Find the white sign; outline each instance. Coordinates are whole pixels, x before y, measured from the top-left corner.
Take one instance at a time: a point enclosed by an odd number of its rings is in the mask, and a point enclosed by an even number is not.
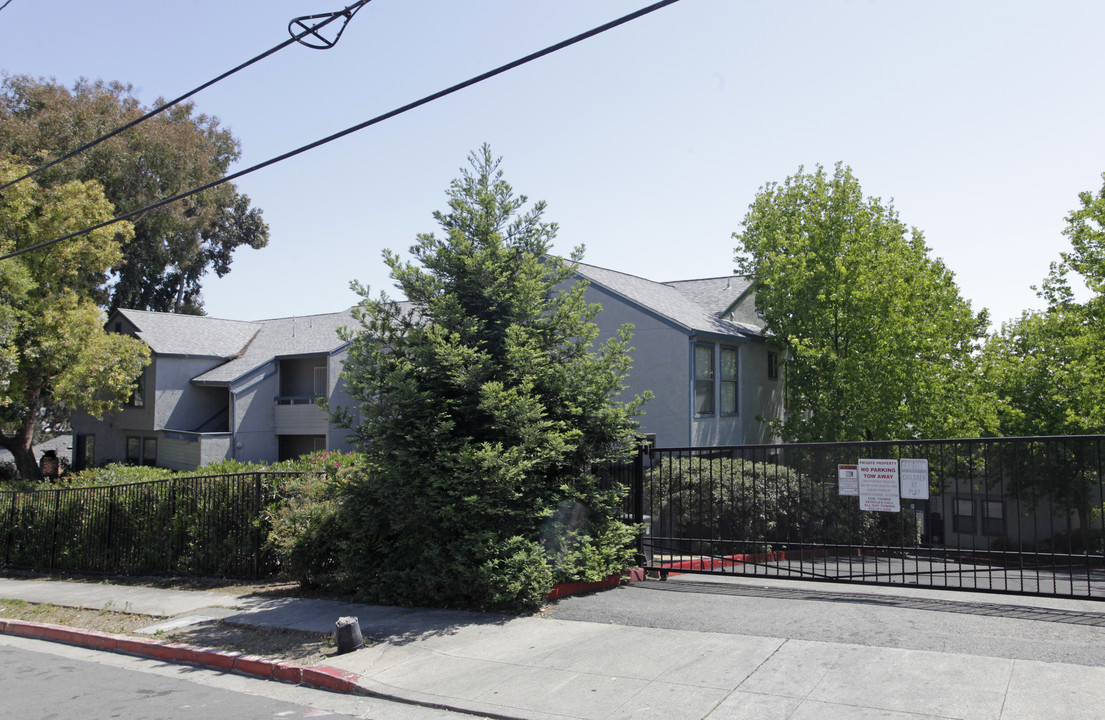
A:
[[[890,512],[900,512],[899,480],[898,461],[890,459],[860,459],[858,463],[860,510]]]
[[[927,459],[900,459],[901,498],[929,500],[929,468]]]
[[[838,467],[838,481],[839,495],[844,496],[859,496],[858,469],[856,465],[850,465],[840,464]]]

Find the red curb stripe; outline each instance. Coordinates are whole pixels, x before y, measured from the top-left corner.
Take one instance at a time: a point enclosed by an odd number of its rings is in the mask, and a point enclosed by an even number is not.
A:
[[[235,662],[237,658],[243,655],[243,653],[232,651],[225,651],[208,648],[197,648],[195,662],[216,669],[229,671],[233,671]]]
[[[297,685],[303,682],[302,677],[304,666],[290,663],[274,665],[272,679],[277,681]]]
[[[359,675],[328,666],[310,666],[302,668],[302,683],[313,687],[347,693],[358,693],[360,689],[356,682],[360,679]]]
[[[249,655],[242,655],[234,659],[234,671],[252,675],[264,678],[271,678],[274,673],[274,668],[277,663],[271,660],[257,656]]]
[[[240,653],[132,637],[46,624],[15,620],[0,620],[0,633],[58,642],[95,649],[198,665],[214,669],[242,673],[286,683],[307,685],[315,688],[357,694],[364,692],[357,682],[362,678],[357,674],[326,666],[303,666]]]
[[[546,599],[553,600],[563,597],[606,589],[625,583],[645,580],[645,570],[633,567],[624,573],[613,574],[599,581],[593,582],[569,582],[556,584],[546,595]]]

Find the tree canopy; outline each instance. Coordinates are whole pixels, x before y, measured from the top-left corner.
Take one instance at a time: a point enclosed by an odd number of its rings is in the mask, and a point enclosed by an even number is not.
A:
[[[352,574],[362,598],[375,602],[502,608],[534,607],[556,580],[593,580],[624,569],[631,558],[632,529],[618,521],[619,493],[597,471],[601,463],[630,453],[635,440],[637,401],[616,402],[629,368],[629,328],[599,345],[593,317],[600,309],[584,300],[584,284],[574,283],[570,262],[547,255],[557,227],[542,220],[545,206],[515,195],[486,144],[448,188],[448,210],[433,215],[444,234],[420,234],[410,251],[415,262],[404,262],[392,251],[383,256],[409,305],[397,304],[384,295],[374,299],[361,287],[360,328],[351,346],[343,377],[359,405],[360,423],[352,424],[360,448],[369,458],[369,470],[350,482],[347,503],[354,541]]]
[[[134,389],[138,375],[148,361],[148,348],[136,339],[103,331],[104,316],[92,297],[102,289],[108,269],[121,260],[121,243],[130,237],[130,225],[121,223],[33,253],[0,261],[0,364],[4,371],[0,380],[0,445],[13,453],[18,473],[27,480],[39,476],[31,448],[35,430],[46,404],[58,403],[98,415],[123,403]],[[11,252],[111,218],[113,209],[96,181],[72,181],[43,189],[33,183],[19,183],[0,194],[0,253]],[[28,169],[0,160],[0,182],[17,177]]]
[[[760,190],[744,218],[742,231],[736,233],[738,271],[751,275],[758,308],[768,329],[784,349],[788,416],[777,429],[787,441],[835,441],[970,436],[986,433],[994,423],[992,405],[977,379],[974,354],[987,326],[987,312],[973,313],[968,302],[961,297],[952,272],[938,259],[931,258],[921,232],[902,223],[892,204],[864,194],[849,167],[837,164],[831,176],[819,165],[813,173],[798,172],[781,183],[769,183]]]
[[[1048,305],[1042,311],[1027,311],[1017,320],[1007,323],[989,338],[983,358],[986,379],[999,401],[1001,434],[1010,436],[1095,434],[1105,432],[1105,184],[1100,191],[1079,193],[1079,207],[1067,214],[1064,233],[1071,243],[1070,250],[1061,253],[1037,293]],[[1093,295],[1084,302],[1077,302],[1068,278],[1071,272],[1079,274]]]
[[[133,222],[133,239],[111,268],[113,283],[100,289],[99,303],[108,309],[127,308],[202,314],[202,278],[209,271],[221,277],[229,273],[234,251],[243,246],[262,248],[268,243],[268,229],[258,209],[230,182],[144,214]],[[97,180],[118,215],[139,209],[151,203],[224,177],[230,164],[240,156],[239,142],[213,116],[193,115],[193,104],[185,102],[35,176],[40,185],[50,187],[74,180]],[[80,80],[69,89],[52,80],[6,75],[0,85],[0,150],[33,167],[46,163],[146,113],[127,84]]]

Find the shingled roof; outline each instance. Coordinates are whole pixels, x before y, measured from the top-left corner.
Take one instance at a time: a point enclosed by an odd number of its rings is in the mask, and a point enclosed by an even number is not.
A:
[[[591,283],[663,318],[689,332],[702,332],[726,335],[749,336],[762,335],[762,324],[755,323],[749,313],[742,313],[741,321],[724,319],[728,310],[737,299],[749,289],[750,281],[742,276],[726,276],[704,279],[668,282],[658,282],[582,263],[573,263],[572,266],[580,277]]]
[[[137,329],[136,335],[148,345],[153,352],[162,355],[179,355],[197,357],[232,358],[241,354],[261,328],[259,323],[219,319],[202,316],[123,309],[116,311]]]
[[[258,321],[259,331],[240,356],[193,379],[194,383],[222,385],[228,384],[244,376],[278,357],[290,357],[335,352],[346,344],[339,336],[339,327],[355,328],[357,323],[352,314],[352,308],[342,312]]]
[[[117,313],[135,326],[137,335],[158,355],[221,358],[225,362],[193,379],[198,384],[227,385],[277,358],[336,352],[346,344],[339,336],[339,328],[357,326],[350,309],[334,313],[246,322],[199,316],[123,309]]]

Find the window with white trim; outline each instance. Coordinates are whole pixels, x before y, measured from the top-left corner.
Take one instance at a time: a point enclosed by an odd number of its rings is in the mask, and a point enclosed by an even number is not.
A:
[[[712,415],[715,411],[714,398],[715,394],[714,373],[714,344],[696,343],[694,349],[694,383],[695,395],[694,406],[696,415]]]
[[[722,346],[720,350],[720,368],[721,372],[720,385],[720,408],[722,414],[734,415],[738,413],[738,357],[736,348]]]

